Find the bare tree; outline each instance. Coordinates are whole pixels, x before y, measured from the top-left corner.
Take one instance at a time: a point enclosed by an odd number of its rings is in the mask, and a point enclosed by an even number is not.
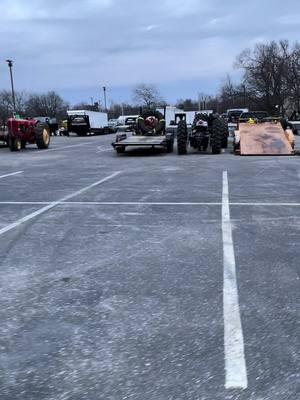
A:
[[[136,85],[134,89],[133,90],[133,100],[138,104],[146,107],[149,108],[155,107],[164,103],[164,101],[161,95],[155,85],[149,85],[142,83],[137,85]]]
[[[52,91],[45,94],[38,95],[36,94],[31,94],[26,104],[26,109],[27,115],[32,117],[36,116],[40,116],[57,117],[55,118],[60,119],[65,116],[68,106],[68,104],[55,92]]]
[[[11,92],[6,90],[2,90],[0,93],[0,125],[4,125],[9,117],[12,117],[14,109],[13,108],[13,104],[12,99]],[[17,113],[23,116],[25,115],[27,96],[24,92],[16,92],[15,94],[16,110]]]
[[[296,43],[291,54],[289,58],[289,91],[290,89],[289,95],[290,99],[289,103],[290,107],[300,112],[300,44]]]
[[[270,113],[275,113],[278,106],[283,114],[285,111],[285,101],[289,94],[289,64],[290,50],[288,41],[284,40],[277,42],[273,41],[266,44],[257,44],[253,50],[248,49],[244,51],[238,56],[236,66],[244,70],[244,75],[243,79],[248,95],[252,100],[265,105],[265,109]]]
[[[194,100],[190,98],[186,98],[188,99],[179,99],[176,104],[176,107],[180,108],[178,109],[182,109],[185,111],[196,111],[198,108],[198,104],[197,100]]]
[[[101,104],[98,102],[96,102],[92,105],[85,102],[81,102],[79,103],[78,103],[73,106],[72,105],[72,110],[83,110],[96,111],[100,111]]]

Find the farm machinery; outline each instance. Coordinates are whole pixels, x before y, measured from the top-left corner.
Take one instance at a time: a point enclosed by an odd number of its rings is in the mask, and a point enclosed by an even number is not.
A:
[[[22,119],[10,118],[7,122],[7,130],[8,128],[7,141],[8,145],[11,151],[19,151],[25,148],[27,144],[36,144],[39,149],[45,149],[49,147],[50,141],[50,132],[49,125],[46,123],[40,122],[34,119]]]
[[[224,119],[214,114],[205,114],[197,111],[195,114],[194,120],[190,129],[188,129],[186,118],[182,115],[177,128],[177,150],[179,155],[183,155],[187,154],[188,147],[189,143],[191,147],[200,151],[206,151],[210,146],[212,154],[220,154],[222,149],[223,148],[227,148],[228,144],[228,127]]]
[[[118,129],[115,142],[112,145],[117,153],[124,153],[127,147],[132,147],[130,146],[138,147],[159,148],[169,153],[173,152],[174,138],[174,133],[170,132],[166,132],[165,121],[165,116],[158,111],[152,110],[146,110],[148,111],[141,112],[131,132],[123,131]]]

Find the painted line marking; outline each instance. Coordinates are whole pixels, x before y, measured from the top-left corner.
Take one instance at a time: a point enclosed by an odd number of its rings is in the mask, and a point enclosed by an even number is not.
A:
[[[65,201],[59,201],[59,205],[135,205],[152,205],[171,206],[175,205],[190,206],[201,206],[206,205],[219,206],[223,203],[189,203],[167,202],[99,202],[91,201],[93,202],[84,201],[80,202],[72,201],[71,202]],[[0,205],[49,205],[53,202],[33,201],[22,202],[14,201],[0,201]]]
[[[246,203],[241,203],[231,202],[233,203],[229,203],[229,205],[234,206],[268,206],[266,207],[273,206],[300,206],[300,203],[283,203],[285,202],[279,203],[275,203],[277,202],[271,203],[266,203],[260,202],[254,203],[256,202],[250,203],[252,202]]]
[[[25,171],[16,171],[18,172],[11,173],[4,175],[0,176],[0,179],[16,175],[21,174]]]
[[[98,146],[97,149],[96,153],[106,152],[111,151],[113,151],[113,148],[111,146],[105,145],[100,145],[102,146]]]
[[[121,173],[121,171],[117,171],[109,176],[98,181],[73,193],[64,197],[61,199],[57,201],[55,201],[28,215],[12,223],[1,229],[0,230],[0,236],[9,231],[34,218],[52,209],[60,204],[65,201],[67,201],[74,197],[79,195],[115,177]]]
[[[223,204],[220,202],[120,202],[104,201],[100,202],[94,201],[82,201],[78,202],[74,201],[60,201],[58,205],[121,205],[141,205],[141,206],[145,205],[174,206],[219,206]],[[293,207],[294,206],[299,207],[300,203],[232,203],[228,202],[229,206],[271,206],[278,207],[285,206],[283,207],[289,206]],[[0,201],[0,205],[47,205],[52,204],[52,202],[40,201]]]
[[[87,143],[83,143],[72,145],[61,147],[52,148],[44,150],[43,153],[46,152],[57,151],[67,149],[69,148],[80,147],[91,144],[95,144],[98,142],[85,142]],[[35,154],[40,154],[40,152],[39,152]]]
[[[224,268],[223,295],[224,329],[224,342],[225,364],[225,385],[226,389],[246,389],[248,385],[247,373],[244,349],[244,343],[242,327],[239,306],[238,292],[236,272],[236,267],[230,215],[228,176],[227,171],[223,171],[222,215],[222,232],[223,246]]]

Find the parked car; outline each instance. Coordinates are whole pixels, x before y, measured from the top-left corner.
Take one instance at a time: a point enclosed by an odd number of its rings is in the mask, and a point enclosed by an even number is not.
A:
[[[115,133],[117,132],[118,120],[116,119],[109,119],[108,121],[108,125],[110,132],[111,133]]]
[[[291,128],[292,130],[295,135],[300,135],[300,112],[294,111],[293,112],[288,119],[289,124],[290,122]]]

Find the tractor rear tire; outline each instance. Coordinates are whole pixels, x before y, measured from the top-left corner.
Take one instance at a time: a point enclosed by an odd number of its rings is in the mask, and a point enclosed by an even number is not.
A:
[[[22,147],[21,140],[18,138],[13,137],[9,136],[8,143],[8,145],[11,151],[20,151]]]
[[[223,134],[224,130],[222,121],[218,118],[216,118],[213,122],[212,126],[212,130],[210,143],[211,143],[212,154],[219,154],[221,153],[222,145]]]
[[[185,121],[181,120],[182,121],[179,121],[177,129],[177,149],[178,155],[186,155],[187,153],[188,137],[187,126]]]
[[[227,149],[228,147],[228,138],[229,134],[228,127],[227,123],[223,120],[222,121],[223,127],[223,131],[222,146],[221,144],[222,149]]]
[[[223,137],[222,142],[222,146],[221,144],[222,149],[227,149],[228,147],[228,137]]]
[[[35,136],[37,147],[40,149],[46,149],[49,147],[50,141],[50,132],[48,124],[44,123],[38,123],[35,128],[34,130],[35,132]]]

